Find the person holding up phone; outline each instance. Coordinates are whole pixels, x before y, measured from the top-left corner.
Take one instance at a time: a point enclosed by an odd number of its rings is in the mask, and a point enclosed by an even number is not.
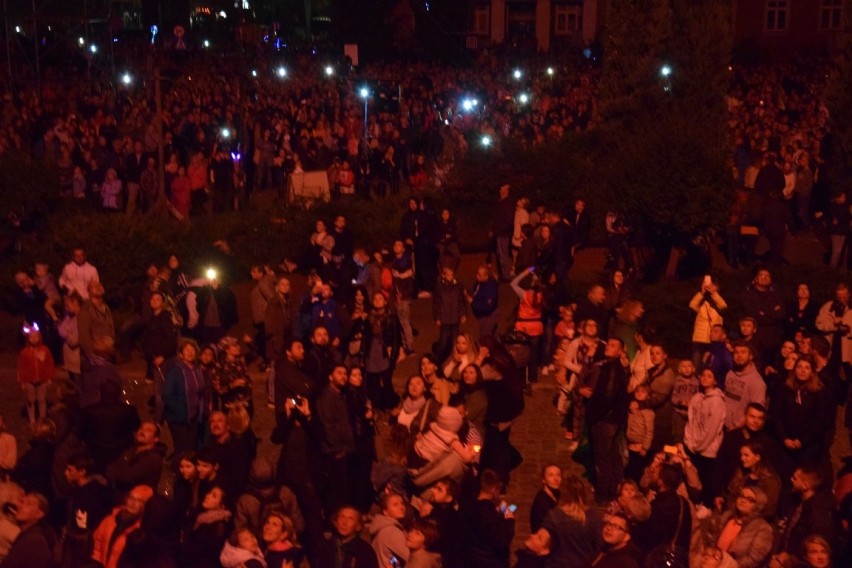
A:
[[[719,288],[709,274],[704,276],[700,289],[690,301],[689,306],[696,314],[693,330],[693,354],[692,359],[696,368],[700,368],[704,354],[708,351],[711,341],[710,332],[714,325],[723,325],[724,321],[721,312],[727,308],[727,304],[719,293]]]

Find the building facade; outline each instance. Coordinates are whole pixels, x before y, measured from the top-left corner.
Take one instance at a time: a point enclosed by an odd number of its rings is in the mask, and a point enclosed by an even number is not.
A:
[[[563,47],[579,47],[597,39],[604,25],[606,0],[474,0],[467,46],[474,49],[488,45],[508,43],[514,47],[546,52]],[[782,49],[833,47],[841,26],[843,0],[731,0],[733,23],[734,44],[774,50]]]

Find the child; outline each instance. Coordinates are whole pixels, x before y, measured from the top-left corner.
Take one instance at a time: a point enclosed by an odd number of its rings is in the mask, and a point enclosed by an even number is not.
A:
[[[625,469],[625,477],[635,480],[641,479],[645,464],[647,453],[651,446],[654,432],[654,411],[646,406],[649,395],[649,387],[643,384],[637,387],[634,393],[634,399],[629,406],[628,422],[626,435],[627,439],[629,456],[627,465]]]
[[[694,364],[691,360],[685,359],[679,363],[678,370],[671,396],[671,401],[674,407],[674,411],[672,417],[672,422],[673,436],[675,440],[682,440],[684,431],[688,418],[688,407],[692,397],[699,391],[699,382]]]
[[[232,536],[225,544],[220,555],[220,562],[224,568],[265,568],[267,565],[259,546],[257,539],[251,531],[247,529],[242,529],[236,531]]]
[[[27,344],[19,354],[17,362],[17,379],[26,397],[28,419],[31,427],[35,426],[38,418],[45,419],[47,410],[46,395],[47,389],[54,376],[54,361],[49,349],[42,342],[42,338],[37,324],[24,324],[23,332],[27,339]],[[36,404],[38,408],[38,415],[36,411]]]
[[[576,329],[574,319],[574,305],[569,305],[565,306],[560,306],[559,311],[561,318],[554,331],[555,336],[560,339],[566,338],[570,340],[574,338],[576,334]]]

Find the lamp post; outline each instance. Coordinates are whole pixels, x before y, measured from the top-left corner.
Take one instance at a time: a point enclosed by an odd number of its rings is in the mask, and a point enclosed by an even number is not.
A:
[[[364,139],[366,140],[368,137],[368,104],[370,93],[369,89],[365,86],[359,89],[359,95],[364,101]]]

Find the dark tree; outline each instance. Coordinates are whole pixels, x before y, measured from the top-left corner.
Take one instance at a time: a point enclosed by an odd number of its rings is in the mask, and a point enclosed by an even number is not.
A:
[[[830,113],[829,120],[830,131],[828,149],[828,177],[833,194],[844,192],[848,194],[852,191],[852,0],[844,0],[842,7],[842,28],[839,34],[838,49],[826,98],[827,105]]]

